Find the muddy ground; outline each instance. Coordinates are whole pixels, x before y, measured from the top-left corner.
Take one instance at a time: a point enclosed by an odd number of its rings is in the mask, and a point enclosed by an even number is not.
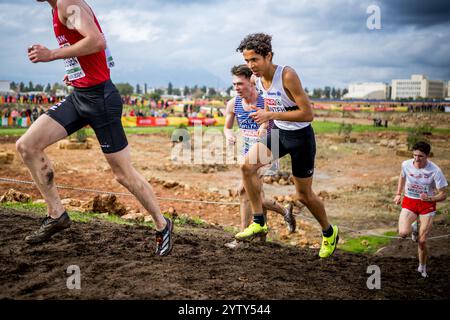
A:
[[[416,271],[417,259],[411,254],[416,246],[410,241],[394,241],[386,251],[374,256],[350,254],[338,250],[332,258],[319,260],[317,250],[274,243],[256,244],[245,249],[236,250],[224,248],[223,244],[231,239],[230,234],[215,226],[195,227],[183,226],[175,229],[175,245],[171,255],[165,258],[153,256],[153,243],[154,231],[145,227],[120,225],[99,221],[88,223],[74,223],[70,229],[54,236],[49,243],[31,246],[24,243],[23,238],[39,225],[40,219],[34,214],[2,208],[0,212],[0,230],[2,242],[0,254],[0,299],[159,299],[163,300],[184,299],[281,299],[285,300],[314,299],[448,299],[450,295],[450,274],[447,269],[450,262],[450,238],[438,241],[441,250],[434,250],[428,265],[430,277],[423,280]],[[68,290],[67,285],[67,268],[72,265],[79,265],[81,273],[81,289]],[[375,264],[381,269],[381,289],[368,290],[366,283],[369,276],[367,267]],[[432,235],[441,233],[450,227],[443,222],[438,222]]]

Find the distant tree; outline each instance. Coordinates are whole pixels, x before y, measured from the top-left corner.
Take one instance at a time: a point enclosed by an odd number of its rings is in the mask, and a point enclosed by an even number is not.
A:
[[[32,81],[29,81],[28,87],[25,88],[25,90],[29,92],[30,91],[34,91],[35,89]]]
[[[22,82],[20,82],[19,86],[19,90],[20,92],[24,92],[25,90],[25,84]]]
[[[345,87],[342,91],[342,96],[343,96],[348,93],[348,89],[346,88]]]
[[[43,85],[39,84],[38,84],[34,87],[34,91],[40,91],[40,92],[44,91],[44,89]]]
[[[51,87],[50,83],[48,83],[45,89],[46,94],[47,93],[51,93]]]
[[[336,92],[337,94],[335,87],[333,87],[331,91],[331,96],[334,100],[336,97]]]
[[[135,93],[137,94],[141,94],[141,89],[139,84],[136,84],[136,92]]]
[[[206,86],[202,86],[200,90],[204,93],[202,94],[206,94],[207,92],[207,87]]]
[[[231,86],[227,88],[226,91],[229,96],[231,95],[231,91],[233,90],[233,86]]]
[[[116,87],[120,94],[124,96],[128,96],[133,94],[133,86],[127,82],[128,83],[116,83]]]
[[[209,97],[213,97],[217,95],[217,92],[215,88],[211,87],[208,89],[208,95]]]
[[[179,88],[175,88],[171,91],[173,92],[172,94],[177,96],[181,96],[181,90]]]
[[[331,88],[328,86],[327,85],[324,89],[323,93],[327,99],[330,99],[331,92]]]
[[[11,90],[16,91],[18,86],[14,81],[10,83],[10,86]]]
[[[307,87],[306,86],[304,90],[307,95],[309,94],[309,91]]]
[[[342,95],[340,87],[338,90],[337,88],[336,95],[336,99],[341,99]]]
[[[167,93],[168,95],[172,95],[173,93],[173,85],[170,81],[167,88]]]

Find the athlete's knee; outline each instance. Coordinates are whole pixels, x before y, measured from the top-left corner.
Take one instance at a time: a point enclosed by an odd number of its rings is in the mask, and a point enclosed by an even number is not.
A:
[[[118,169],[114,170],[113,171],[114,177],[117,182],[122,185],[126,187],[128,184],[129,186],[129,180],[127,176],[122,170],[116,170]]]
[[[310,190],[299,190],[301,191],[297,191],[297,195],[298,199],[302,204],[307,205],[316,200],[318,200],[318,197]]]
[[[253,175],[257,173],[257,166],[252,164],[248,164],[246,163],[241,165],[241,171],[244,176],[249,176]]]
[[[41,151],[36,145],[31,143],[26,139],[22,137],[16,142],[16,149],[17,151],[25,161],[34,157],[35,157],[38,151]]]
[[[427,241],[426,237],[419,237],[418,242],[418,244],[421,250],[424,250],[426,247]]]
[[[399,232],[399,236],[404,239],[408,237],[409,233],[408,232],[404,230],[400,230]]]

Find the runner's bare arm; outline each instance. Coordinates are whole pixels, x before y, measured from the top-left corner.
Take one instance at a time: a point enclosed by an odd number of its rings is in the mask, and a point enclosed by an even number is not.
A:
[[[287,67],[284,70],[282,77],[285,90],[288,95],[295,102],[299,109],[294,111],[286,112],[280,112],[272,113],[272,120],[277,120],[299,122],[310,122],[313,120],[314,116],[312,108],[309,99],[302,86],[300,79],[294,69]]]
[[[29,53],[29,58],[33,63],[40,62],[45,62],[73,57],[78,57],[88,55],[102,51],[106,49],[106,43],[91,14],[88,7],[82,4],[82,1],[78,0],[61,0],[57,2],[59,18],[61,22],[69,28],[73,29],[79,32],[84,38],[72,46],[51,50],[39,44],[33,45]]]
[[[226,138],[229,143],[234,143],[235,141],[234,133],[233,131],[233,127],[235,116],[234,110],[235,98],[233,98],[227,103],[226,110],[226,116],[224,128],[224,133]]]
[[[402,174],[401,172],[399,178],[398,183],[396,195],[394,199],[394,203],[398,205],[400,203],[402,192],[404,189],[406,180],[405,177],[402,176]]]
[[[424,199],[424,201],[438,202],[446,200],[447,196],[447,187],[445,187],[437,190],[437,194],[433,196],[429,196],[428,198]]]
[[[270,120],[278,120],[296,122],[311,122],[314,117],[313,111],[308,98],[302,87],[299,77],[293,69],[289,67],[286,67],[283,72],[283,81],[286,92],[290,97],[295,102],[299,109],[297,110],[286,112],[268,112],[264,110],[259,110],[251,115],[254,120],[259,124],[265,123]]]

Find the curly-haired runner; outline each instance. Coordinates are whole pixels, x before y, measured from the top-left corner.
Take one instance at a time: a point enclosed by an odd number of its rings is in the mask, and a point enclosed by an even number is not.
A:
[[[339,239],[337,226],[333,226],[329,223],[323,203],[312,190],[312,186],[316,148],[314,132],[310,124],[313,119],[313,112],[308,98],[302,87],[300,80],[295,70],[290,67],[277,65],[273,63],[272,39],[270,35],[259,33],[249,35],[242,40],[237,50],[243,54],[244,59],[248,66],[252,70],[259,94],[264,97],[266,108],[256,110],[250,116],[260,125],[273,120],[275,124],[271,134],[251,148],[242,167],[243,183],[252,207],[254,216],[254,222],[242,232],[238,233],[235,237],[240,240],[253,237],[257,234],[267,232],[266,222],[264,218],[257,171],[261,167],[273,159],[277,159],[289,154],[292,161],[292,170],[297,195],[299,199],[309,210],[321,225],[323,239],[319,255],[322,259],[331,256],[334,252]]]
[[[268,122],[260,126],[249,116],[255,111],[252,107],[264,108],[264,100],[262,96],[258,94],[253,83],[251,82],[252,72],[246,65],[240,65],[232,68],[231,72],[233,77],[232,82],[234,88],[238,95],[233,98],[227,103],[224,130],[228,143],[233,144],[236,142],[233,129],[234,118],[236,119],[242,138],[242,156],[245,156],[253,145],[270,132],[274,122]],[[263,200],[263,213],[266,217],[266,211],[270,210],[283,216],[290,233],[295,232],[296,226],[296,221],[292,213],[293,206],[291,204],[284,208],[272,200],[266,200],[261,186],[261,196]],[[252,214],[249,205],[249,201],[241,181],[237,191],[240,201],[241,227],[241,232],[250,225],[252,218]],[[227,247],[234,248],[239,247],[242,242],[236,240],[226,244]],[[259,176],[268,175],[268,171],[271,171],[268,164],[267,168],[262,168]],[[264,233],[263,238],[266,238]]]

